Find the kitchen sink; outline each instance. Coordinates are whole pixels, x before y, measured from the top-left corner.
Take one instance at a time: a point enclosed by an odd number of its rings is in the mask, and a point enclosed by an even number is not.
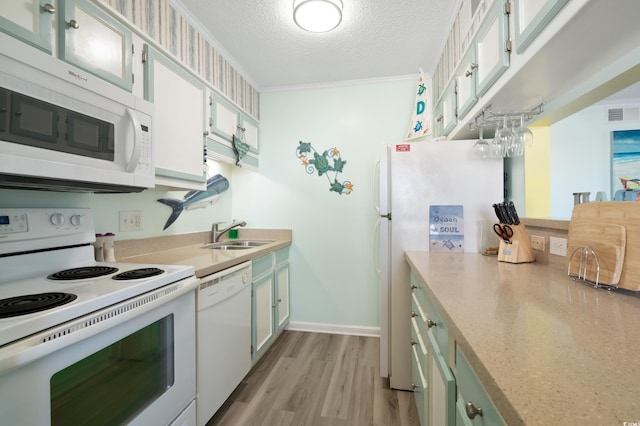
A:
[[[262,246],[270,243],[274,241],[244,240],[230,240],[214,243],[210,243],[206,244],[203,248],[211,249],[224,250],[240,250],[249,249]]]

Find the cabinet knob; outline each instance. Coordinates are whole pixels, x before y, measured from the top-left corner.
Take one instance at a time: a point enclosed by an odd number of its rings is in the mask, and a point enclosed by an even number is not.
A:
[[[278,303],[281,303],[282,301],[282,300],[280,297],[278,300]]]
[[[417,343],[415,340],[411,339],[410,342],[412,346],[415,346]]]
[[[442,114],[438,114],[440,115],[436,116],[436,120],[437,122],[441,122],[443,120],[443,116]]]
[[[79,24],[76,20],[72,19],[67,24],[69,28],[77,29],[79,28]]]
[[[470,401],[465,404],[465,410],[468,418],[470,419],[474,419],[478,415],[482,417],[483,416],[483,412],[482,408],[478,407],[475,407],[473,403]]]
[[[429,328],[433,327],[437,325],[435,322],[430,319],[428,319],[427,322],[428,329]]]
[[[275,310],[276,306],[275,303],[274,305],[273,303],[272,308],[274,308]]]
[[[412,291],[417,289],[418,288],[417,286],[412,284],[411,287],[411,289]]]
[[[469,71],[468,69],[465,73],[465,76],[468,77],[472,75],[473,74],[473,70],[477,68],[478,66],[479,65],[475,63],[471,63],[469,66]]]
[[[411,386],[413,390],[418,389],[419,386],[413,383],[412,382]]]
[[[205,130],[203,133],[204,136],[208,136],[209,135],[209,131]]]
[[[52,4],[48,3],[42,7],[42,9],[43,11],[48,13],[53,14],[55,13],[56,9]]]
[[[411,317],[414,318],[414,317],[418,317],[421,316],[417,313],[412,311],[411,313]]]

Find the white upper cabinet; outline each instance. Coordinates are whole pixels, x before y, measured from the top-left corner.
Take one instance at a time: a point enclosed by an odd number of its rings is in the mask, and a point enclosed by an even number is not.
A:
[[[514,7],[514,24],[515,22],[514,37],[515,45],[517,53],[522,53],[568,1],[569,0],[512,0]]]
[[[58,54],[60,58],[120,87],[130,92],[132,88],[132,32],[95,5],[85,0],[65,0],[59,2],[58,31]]]
[[[205,87],[203,83],[166,56],[145,44],[145,98],[155,105],[154,123],[156,179],[157,185],[183,189],[206,189],[205,165],[206,161],[204,144],[206,128],[205,121]]]
[[[53,19],[56,12],[55,3],[53,0],[48,1],[44,0],[11,0],[9,1],[3,1],[0,10],[0,30],[48,53],[52,53],[52,41]]]
[[[494,2],[488,11],[480,28],[475,38],[476,53],[477,59],[477,68],[475,72],[476,84],[476,90],[479,97],[485,93],[507,69],[509,65],[509,56],[510,48],[509,44],[508,17],[504,10],[505,0],[494,0]]]

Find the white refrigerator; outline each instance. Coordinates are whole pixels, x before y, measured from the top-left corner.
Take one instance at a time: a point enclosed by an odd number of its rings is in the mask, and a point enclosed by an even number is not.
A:
[[[375,229],[374,257],[380,287],[380,364],[382,377],[389,377],[391,388],[411,390],[410,325],[411,300],[410,295],[410,270],[404,258],[405,251],[430,251],[430,206],[462,206],[464,236],[463,252],[479,252],[481,224],[496,218],[491,204],[503,201],[503,159],[481,159],[474,155],[473,146],[476,140],[428,141],[405,143],[384,146],[375,167],[375,189],[376,209],[379,216]]]

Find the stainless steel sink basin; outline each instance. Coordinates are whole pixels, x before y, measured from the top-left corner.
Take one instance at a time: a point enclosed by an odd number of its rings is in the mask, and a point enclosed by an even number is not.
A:
[[[240,250],[249,249],[261,246],[267,244],[271,243],[272,241],[245,240],[244,240],[230,240],[214,243],[205,244],[204,248],[210,249],[223,250]]]

